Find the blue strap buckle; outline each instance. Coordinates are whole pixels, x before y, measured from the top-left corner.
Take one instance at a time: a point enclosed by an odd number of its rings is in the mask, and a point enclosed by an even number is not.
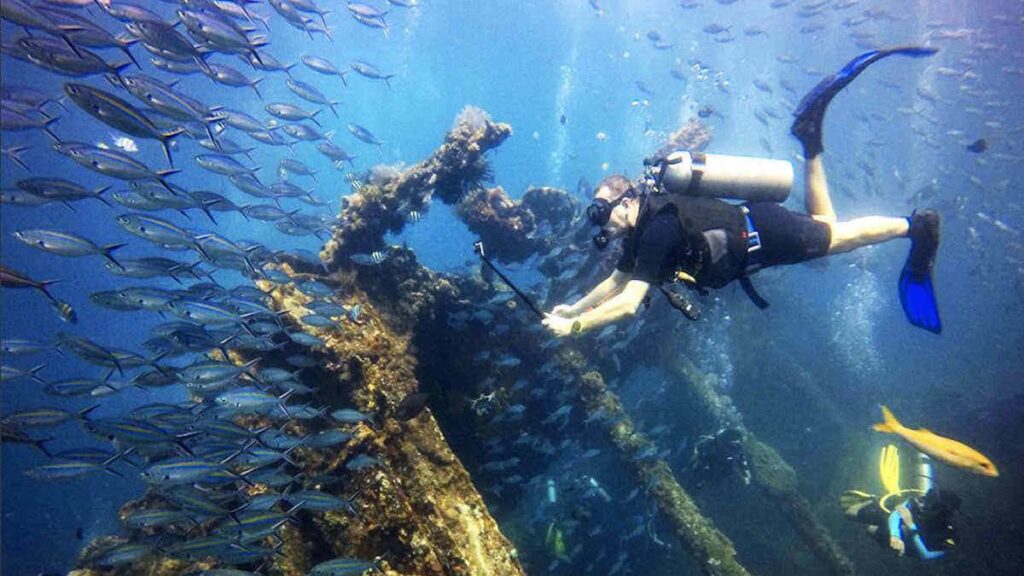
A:
[[[756,230],[752,232],[748,233],[747,242],[748,247],[747,248],[748,252],[754,252],[758,250],[762,247],[759,234]]]
[[[744,215],[747,230],[746,231],[747,249],[748,253],[751,253],[761,249],[762,246],[759,233],[754,226],[753,222],[749,214],[749,211],[744,205],[741,209]]]

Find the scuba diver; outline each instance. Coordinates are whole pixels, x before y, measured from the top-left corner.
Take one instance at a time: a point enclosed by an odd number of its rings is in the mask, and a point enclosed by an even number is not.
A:
[[[867,524],[867,531],[881,546],[887,546],[902,556],[910,549],[919,559],[930,560],[941,557],[956,545],[957,536],[953,518],[962,503],[960,497],[952,492],[935,488],[932,479],[931,459],[923,453],[917,453],[918,488],[901,489],[899,485],[899,454],[895,445],[888,445],[882,449],[880,468],[882,483],[887,493],[881,497],[858,490],[846,490],[841,497],[840,502],[846,516],[852,520]]]
[[[750,485],[751,475],[745,455],[742,431],[736,428],[721,428],[715,434],[701,436],[695,444],[688,468],[689,473],[696,487],[700,488],[707,484],[721,481],[735,474],[742,478],[745,485]]]
[[[751,300],[762,309],[769,305],[752,287],[749,276],[758,270],[773,266],[794,264],[907,236],[912,244],[898,284],[901,303],[910,323],[935,333],[942,331],[932,283],[932,272],[939,243],[940,227],[939,213],[926,209],[905,217],[872,216],[839,221],[829,195],[823,160],[822,124],[829,101],[872,63],[892,55],[919,57],[935,54],[935,48],[901,47],[867,52],[850,61],[838,74],[826,78],[807,94],[795,112],[791,132],[804,146],[807,213],[792,212],[781,206],[792,186],[793,172],[790,162],[680,151],[646,160],[646,175],[635,183],[618,174],[601,181],[586,212],[591,224],[600,229],[593,239],[596,247],[603,250],[611,240],[624,237],[624,252],[612,274],[574,304],[558,304],[542,321],[559,338],[591,330],[636,314],[651,285],[658,285],[672,305],[694,321],[700,313],[687,298],[660,285],[676,279],[702,294],[738,280]],[[732,204],[718,198],[746,199],[743,204]]]

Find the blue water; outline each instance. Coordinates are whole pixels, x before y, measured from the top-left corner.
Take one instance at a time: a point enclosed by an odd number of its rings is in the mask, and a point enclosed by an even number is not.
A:
[[[799,266],[762,274],[757,286],[773,306],[760,314],[736,288],[724,289],[701,322],[663,335],[702,369],[718,376],[748,428],[779,451],[801,477],[801,490],[847,554],[867,573],[1014,573],[1024,561],[1021,533],[1024,395],[1021,391],[1024,296],[1024,213],[1017,193],[1022,181],[1024,115],[1016,97],[1024,87],[1024,9],[1019,1],[870,2],[796,1],[777,9],[754,0],[675,2],[586,0],[478,2],[421,0],[419,8],[391,8],[389,36],[355,22],[342,3],[322,0],[335,41],[294,30],[263,2],[248,5],[270,16],[269,52],[288,65],[307,52],[327,57],[340,67],[360,58],[393,75],[391,86],[350,73],[347,85],[298,65],[293,74],[340,102],[337,119],[326,109],[318,117],[339,145],[355,156],[357,172],[379,164],[413,164],[433,153],[463,106],[476,105],[513,128],[513,136],[490,155],[495,183],[517,199],[532,185],[575,190],[580,177],[592,183],[615,171],[638,177],[642,159],[702,107],[710,106],[711,152],[798,160],[799,144],[787,133],[792,110],[804,92],[859,52],[882,45],[927,44],[941,49],[930,60],[890,59],[874,66],[834,101],[825,126],[826,165],[839,218],[903,214],[932,205],[943,214],[942,248],[936,275],[945,331],[937,337],[905,324],[894,289],[907,243],[893,242],[829,260],[826,266]],[[965,496],[962,544],[952,557],[930,565],[891,558],[842,517],[835,501],[848,482],[878,483],[873,472],[880,440],[869,428],[884,402],[907,423],[963,440],[996,461],[1002,475],[992,480],[945,466],[940,481]],[[58,279],[51,291],[78,311],[78,325],[64,325],[36,292],[3,290],[1,336],[51,341],[60,330],[136,351],[160,318],[148,313],[114,313],[91,304],[90,292],[143,283],[109,275],[98,257],[62,258],[32,250],[11,236],[16,229],[43,228],[75,232],[100,244],[129,242],[121,257],[156,255],[157,249],[117,227],[112,218],[125,210],[86,200],[68,210],[57,204],[33,208],[2,206],[2,263],[38,279]],[[27,445],[3,445],[3,573],[15,575],[67,571],[90,538],[118,532],[117,507],[145,490],[140,480],[101,475],[48,484],[22,473],[46,459]],[[741,560],[758,574],[820,569],[790,533],[776,546],[762,528],[774,515],[747,487],[731,485],[701,492],[697,501],[737,545]],[[441,203],[434,203],[423,220],[389,240],[412,247],[420,263],[435,270],[468,275],[474,237]],[[627,360],[615,378],[632,417],[646,426],[679,426],[679,439],[709,432],[688,422],[675,390],[658,371],[635,373]],[[181,77],[177,88],[205,103],[238,109],[265,120],[264,103],[282,100],[315,110],[284,87],[285,74],[253,71],[234,57],[210,57],[263,80],[261,102],[250,89],[217,86],[200,74]],[[3,157],[2,189],[28,176],[63,176],[90,188],[127,185],[88,171],[52,150],[45,134],[4,131],[3,146],[28,145],[23,158],[31,173]],[[237,239],[252,239],[277,249],[320,249],[317,238],[278,234],[272,225],[221,212],[215,227],[196,211],[190,220],[165,212],[169,221]],[[662,573],[682,555],[677,544],[662,549],[646,535],[630,541],[604,534],[608,556],[592,573],[608,573],[621,551],[629,553],[622,574]],[[289,178],[330,204],[321,210],[296,203],[289,209],[335,214],[349,183],[310,142],[296,144],[296,157],[319,172],[317,180]],[[523,510],[543,497],[540,490],[523,490],[520,500],[498,502],[492,512],[524,551],[530,573],[547,573],[541,534],[521,529]],[[177,186],[221,192],[238,203],[258,203],[194,164],[193,156],[207,151],[181,136],[174,151]],[[111,144],[116,132],[67,102],[52,130],[62,139]],[[36,382],[21,380],[2,384],[3,413],[44,405],[80,410],[95,402],[46,397]],[[46,380],[102,375],[102,369],[50,352],[31,358],[4,358],[4,364],[25,369],[43,362]],[[1,80],[59,95],[65,78],[4,55]],[[184,400],[183,391],[129,391],[102,399],[95,416],[113,416],[144,403]],[[615,499],[590,520],[611,532],[618,519],[645,516],[644,506],[620,501],[632,487],[607,480]],[[257,145],[252,162],[270,182],[288,148]],[[85,433],[73,422],[48,431],[54,450],[83,445]],[[137,159],[156,169],[168,167],[158,143],[138,139]],[[384,144],[380,152],[347,133],[349,121],[369,128]],[[609,451],[591,464],[594,477],[610,477],[617,464]],[[81,12],[118,34],[123,26],[91,6]],[[170,79],[150,66],[142,46],[131,47],[147,74]],[[2,27],[5,45],[24,34],[6,20]],[[227,270],[216,275],[226,285],[248,281]],[[844,459],[863,463],[864,474],[852,479]],[[990,147],[974,155],[964,147],[982,137]],[[171,19],[174,3],[145,3]],[[78,81],[115,91],[100,75]],[[798,366],[816,395],[792,380]],[[936,193],[920,203],[911,197],[927,185]],[[801,5],[819,5],[821,13],[804,18]],[[730,29],[715,36],[703,30],[714,22]],[[664,403],[637,403],[654,389]],[[584,564],[553,568],[556,573],[579,573]],[[787,207],[802,210],[802,193],[794,193]],[[116,63],[124,54],[106,49],[97,52]],[[673,47],[656,50],[649,31]],[[230,137],[248,146],[249,140],[236,130]]]

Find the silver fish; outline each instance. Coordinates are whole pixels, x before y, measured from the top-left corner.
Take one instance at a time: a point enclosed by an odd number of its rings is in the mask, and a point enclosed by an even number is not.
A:
[[[300,97],[310,102],[327,106],[330,108],[336,117],[338,116],[335,107],[340,102],[330,100],[315,87],[307,83],[292,79],[286,81],[287,87],[294,93]]]
[[[350,67],[359,74],[367,78],[383,80],[388,87],[391,88],[389,80],[395,74],[385,74],[371,64],[364,61],[356,60],[350,61]]]
[[[294,121],[300,121],[308,119],[312,121],[318,126],[321,126],[316,117],[322,110],[317,110],[311,113],[297,106],[291,104],[278,102],[265,105],[265,110],[272,115],[283,120]]]
[[[249,87],[253,89],[259,99],[262,100],[262,96],[257,87],[259,83],[263,81],[263,78],[258,78],[251,80],[239,71],[226,65],[214,64],[209,64],[206,71],[206,75],[218,84],[235,87]]]
[[[101,255],[116,265],[120,264],[112,257],[112,253],[127,244],[121,243],[98,246],[89,240],[71,233],[42,229],[27,229],[14,232],[14,236],[20,241],[34,248],[57,255],[69,257],[78,257],[94,255]]]
[[[321,57],[307,54],[300,57],[301,61],[309,68],[321,74],[339,76],[344,84],[347,85],[345,77],[346,73],[341,71],[329,61]]]
[[[169,163],[173,166],[173,161],[170,150],[170,139],[185,132],[180,128],[166,132],[159,129],[143,112],[124,100],[108,92],[83,84],[65,83],[64,90],[71,100],[86,112],[108,125],[127,134],[141,138],[154,139],[160,142]]]
[[[165,178],[170,175],[175,174],[180,170],[172,169],[153,171],[144,164],[120,152],[101,148],[88,144],[77,142],[57,142],[52,147],[57,151],[85,167],[110,177],[131,181],[136,180],[150,180],[158,182],[170,190],[170,185]]]

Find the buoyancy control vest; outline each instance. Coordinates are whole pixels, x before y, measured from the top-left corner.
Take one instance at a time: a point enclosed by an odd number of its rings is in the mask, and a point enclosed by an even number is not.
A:
[[[672,212],[677,217],[683,232],[684,253],[675,255],[680,269],[695,279],[698,287],[719,288],[745,276],[747,263],[746,224],[744,214],[740,207],[715,198],[686,196],[681,194],[653,193],[645,195],[634,233],[636,238],[642,237],[646,227],[656,216],[665,212]]]

